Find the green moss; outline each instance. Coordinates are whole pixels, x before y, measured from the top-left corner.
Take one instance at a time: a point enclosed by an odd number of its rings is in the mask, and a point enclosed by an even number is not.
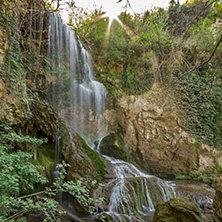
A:
[[[86,153],[86,154],[91,160],[93,164],[93,165],[97,171],[99,178],[100,182],[101,180],[102,182],[105,175],[105,165],[104,163],[101,159],[98,153],[91,149],[81,137],[79,135],[79,140],[81,143],[85,153]]]
[[[186,222],[199,222],[203,221],[202,219],[201,212],[196,202],[190,197],[179,197],[172,199],[169,201],[164,203],[157,206],[153,220],[155,222],[179,222],[177,221]]]
[[[55,167],[55,159],[54,144],[52,143],[46,143],[48,144],[43,144],[38,148],[37,155],[37,163],[45,168],[44,172],[41,172],[50,180],[51,180],[51,176]]]
[[[176,179],[185,180],[185,179],[189,179],[189,176],[187,175],[179,174],[175,174]]]

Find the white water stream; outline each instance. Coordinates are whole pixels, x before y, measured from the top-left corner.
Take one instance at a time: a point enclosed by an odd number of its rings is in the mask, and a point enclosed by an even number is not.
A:
[[[107,110],[107,92],[105,87],[94,79],[92,63],[89,54],[85,49],[72,28],[64,25],[60,17],[54,13],[50,13],[49,24],[48,55],[50,60],[51,80],[51,90],[48,95],[48,99],[64,120],[68,126],[73,128],[87,143],[90,147],[94,148],[94,141],[98,141],[108,133]],[[104,157],[112,164],[115,175],[115,179],[109,181],[105,184],[106,190],[110,193],[108,207],[103,211],[107,214],[112,215],[113,221],[142,221],[143,216],[148,212],[152,212],[157,204],[168,200],[174,196],[174,191],[171,186],[159,178],[142,173],[132,164],[106,156]]]
[[[121,160],[118,160],[112,157],[104,156],[108,161],[110,161],[114,169],[115,175],[116,173],[116,178],[110,181],[106,185],[107,190],[111,189],[110,198],[108,208],[105,213],[110,215],[116,219],[116,221],[143,221],[142,219],[146,214],[155,210],[155,206],[159,203],[167,201],[171,198],[175,197],[174,188],[168,183],[154,176],[145,174],[138,170],[134,165]]]
[[[63,118],[68,126],[74,129],[77,133],[81,135],[90,147],[94,147],[94,141],[104,137],[108,131],[108,126],[106,114],[107,106],[107,92],[105,86],[94,79],[92,62],[89,54],[85,49],[72,28],[65,25],[59,15],[55,13],[50,13],[49,23],[48,46],[48,54],[50,62],[50,70],[52,74],[50,79],[51,83],[50,93],[48,93],[48,99],[53,106]]]

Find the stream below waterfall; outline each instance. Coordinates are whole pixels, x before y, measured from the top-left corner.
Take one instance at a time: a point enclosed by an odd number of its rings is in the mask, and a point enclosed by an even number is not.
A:
[[[106,88],[100,83],[94,79],[92,63],[89,54],[83,46],[75,32],[72,28],[65,25],[59,15],[55,13],[50,13],[49,23],[48,54],[50,62],[50,69],[52,74],[51,87],[47,97],[49,101],[69,127],[73,128],[86,142],[91,148],[95,149],[94,141],[98,141],[108,134],[108,100]],[[130,221],[152,221],[152,216],[157,204],[167,201],[176,196],[175,188],[171,183],[154,176],[148,175],[143,173],[132,164],[112,157],[104,156],[105,159],[110,163],[114,176],[105,182],[101,195],[107,197],[103,206],[98,206],[98,214],[109,215],[113,221],[127,222]],[[57,160],[59,158],[60,135],[58,131],[57,152]]]

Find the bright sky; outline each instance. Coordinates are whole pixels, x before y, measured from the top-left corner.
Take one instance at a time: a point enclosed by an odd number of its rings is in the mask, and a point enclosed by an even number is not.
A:
[[[93,8],[93,4],[96,4],[98,7],[102,5],[102,7],[104,10],[105,11],[117,11],[121,12],[122,11],[121,7],[122,7],[126,4],[127,0],[122,0],[122,2],[118,3],[117,4],[118,0],[75,0],[75,2],[77,6]],[[161,7],[163,8],[167,8],[170,0],[129,0],[130,3],[132,7],[135,12],[141,12],[152,8],[155,6]],[[182,0],[178,1],[182,4],[187,0]]]
[[[97,8],[99,8],[101,5],[103,10],[104,11],[108,12],[109,15],[114,14],[114,16],[121,13],[122,10],[123,12],[123,6],[125,6],[127,1],[128,0],[122,0],[122,2],[118,3],[117,4],[118,0],[74,0],[75,3],[77,7],[81,7],[90,9],[94,9],[96,4]],[[169,5],[170,0],[129,0],[129,1],[134,12],[139,13],[139,12],[143,12],[147,10],[151,9],[156,6],[159,7],[163,8],[167,8]],[[187,1],[185,0],[179,0],[180,3],[182,4]],[[66,17],[68,16],[64,15],[63,14],[63,19],[67,19]]]

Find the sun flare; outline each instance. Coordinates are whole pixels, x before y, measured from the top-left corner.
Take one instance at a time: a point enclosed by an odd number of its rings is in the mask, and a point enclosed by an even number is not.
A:
[[[112,11],[108,11],[101,17],[106,18],[110,19],[109,20],[109,26],[111,26],[112,22],[115,20],[120,23],[120,21],[118,17],[118,12]]]
[[[106,32],[104,40],[104,46],[106,49],[108,42],[109,38],[112,24],[114,20],[118,22],[121,27],[125,30],[128,35],[131,35],[131,32],[129,28],[124,24],[123,23],[119,18],[120,17],[118,17],[120,13],[117,11],[115,11],[111,10],[113,11],[108,11],[99,18],[107,18],[109,21]]]

